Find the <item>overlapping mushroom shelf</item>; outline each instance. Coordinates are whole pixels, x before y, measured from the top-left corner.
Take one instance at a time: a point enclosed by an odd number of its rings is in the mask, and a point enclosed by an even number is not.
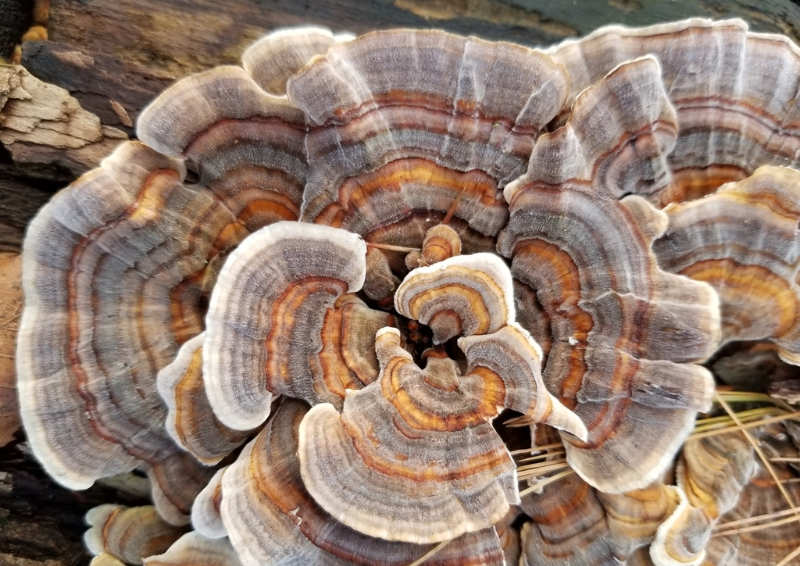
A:
[[[697,413],[710,411],[716,383],[705,364],[723,343],[768,340],[787,364],[800,364],[800,186],[797,94],[800,77],[800,50],[785,37],[750,33],[743,21],[690,20],[637,29],[612,26],[544,50],[427,30],[384,30],[356,38],[318,28],[281,29],[246,49],[242,66],[220,67],[182,79],[158,96],[138,117],[138,142],[124,142],[102,164],[53,197],[32,222],[24,246],[25,307],[18,340],[17,365],[22,418],[34,453],[57,482],[81,490],[100,478],[141,468],[150,478],[154,507],[103,506],[89,513],[86,540],[98,563],[249,565],[271,564],[454,565],[471,564],[755,564],[766,553],[758,541],[709,537],[721,515],[770,506],[753,494],[761,474],[748,444],[738,437],[689,439]],[[567,470],[540,487],[519,476],[500,413],[532,427],[531,441],[565,452]]]

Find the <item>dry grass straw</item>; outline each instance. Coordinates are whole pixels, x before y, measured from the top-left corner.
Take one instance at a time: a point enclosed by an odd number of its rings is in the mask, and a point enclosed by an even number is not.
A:
[[[408,566],[419,566],[423,564],[435,555],[454,539],[450,539],[448,540],[442,541],[428,551],[419,558],[408,564]]]
[[[715,401],[726,413],[722,415],[698,419],[689,439],[700,439],[725,434],[742,433],[751,445],[788,505],[787,509],[773,513],[716,524],[712,537],[727,536],[767,529],[793,523],[800,522],[800,510],[784,486],[790,483],[798,483],[800,477],[780,481],[771,463],[800,463],[800,458],[766,458],[757,441],[750,433],[750,429],[788,420],[800,420],[800,411],[763,393],[723,390],[718,390],[715,395]],[[517,459],[519,479],[531,482],[530,486],[521,491],[521,496],[539,492],[546,486],[575,473],[567,464],[562,443],[554,443],[511,452]],[[769,403],[769,405],[735,412],[731,407],[730,403]],[[506,421],[505,425],[511,427],[527,426],[531,421],[523,416]],[[778,562],[777,566],[785,566],[800,555],[800,546]]]

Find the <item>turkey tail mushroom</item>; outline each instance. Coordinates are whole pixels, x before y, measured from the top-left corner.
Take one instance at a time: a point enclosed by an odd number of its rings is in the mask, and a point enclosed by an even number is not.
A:
[[[611,566],[620,564],[612,548],[605,515],[593,489],[576,475],[572,475],[548,486],[541,495],[531,494],[523,498],[521,504],[522,509],[532,520],[523,524],[521,532],[521,550],[520,566],[581,566],[585,565]]]
[[[537,291],[538,298],[550,321],[554,339],[543,374],[545,385],[579,415],[590,431],[586,445],[570,440],[566,444],[568,461],[588,482],[605,492],[621,492],[644,487],[661,474],[692,428],[696,412],[709,408],[714,384],[706,369],[691,363],[708,357],[716,346],[719,329],[716,295],[711,288],[660,270],[649,248],[655,233],[647,231],[648,218],[635,218],[642,214],[657,218],[663,215],[635,196],[621,202],[604,198],[583,189],[567,187],[548,189],[530,186],[512,202],[510,222],[500,241],[500,251],[512,257],[512,269],[516,278]]]
[[[241,562],[228,540],[223,538],[209,539],[196,532],[189,532],[178,539],[164,553],[144,558],[143,566],[241,566]]]
[[[375,345],[382,371],[377,381],[361,390],[348,392],[341,415],[329,403],[314,406],[303,419],[299,431],[299,452],[301,474],[306,488],[320,506],[349,527],[371,536],[420,544],[439,542],[473,531],[490,527],[505,515],[510,505],[519,502],[515,466],[505,446],[488,421],[497,412],[494,404],[485,405],[459,388],[457,364],[446,358],[431,358],[425,371],[417,367],[409,353],[400,346],[400,335],[396,328],[385,328],[378,332]]]
[[[353,40],[354,36],[348,33],[333,34],[328,28],[313,26],[296,27],[279,29],[264,36],[249,46],[242,54],[243,67],[253,78],[258,85],[266,91],[280,96],[285,94],[287,80],[298,71],[316,55],[324,54],[333,44]]]
[[[542,349],[523,328],[512,322],[494,333],[460,337],[457,343],[465,355],[468,367],[462,380],[462,389],[475,391],[476,397],[491,398],[500,393],[498,406],[519,412],[529,417],[532,422],[545,424],[570,433],[582,440],[586,440],[588,433],[586,426],[579,417],[548,392],[541,378]],[[485,393],[484,389],[493,390],[493,394]]]
[[[185,158],[189,168],[198,173],[200,183],[208,188],[236,217],[239,223],[239,240],[248,233],[273,222],[297,219],[308,167],[304,156],[305,118],[286,98],[266,94],[241,67],[223,66],[187,77],[177,82],[159,95],[138,117],[137,134],[143,142],[166,155]]]
[[[676,476],[680,498],[680,503],[672,514],[659,528],[657,536],[650,548],[650,554],[656,566],[700,565],[706,562],[706,550],[709,544],[713,528],[721,516],[734,508],[742,491],[756,471],[755,454],[746,439],[739,435],[721,435],[687,440],[676,466]]]
[[[639,28],[614,25],[601,28],[583,38],[566,41],[547,50],[548,54],[568,69],[573,97],[619,64],[642,55],[652,54],[659,60],[668,96],[676,111],[679,130],[674,149],[668,158],[672,179],[669,186],[650,196],[653,202],[660,205],[692,199],[714,191],[721,184],[748,176],[761,164],[799,166],[800,134],[797,128],[800,111],[796,102],[796,78],[800,70],[800,49],[785,36],[747,32],[747,23],[738,19],[715,21],[699,18],[678,21]]]
[[[504,261],[493,254],[480,253],[453,257],[432,265],[415,269],[408,274],[396,291],[394,297],[395,310],[402,315],[418,321],[432,328],[434,344],[441,344],[458,335],[484,334],[497,331],[515,318],[511,275]]]
[[[796,506],[800,498],[800,485],[797,481],[797,473],[791,463],[800,460],[800,451],[786,436],[786,430],[779,424],[773,430],[763,429],[756,432],[763,454],[772,460],[771,466],[782,486],[778,486],[761,462],[757,463],[755,472],[740,494],[733,507],[720,518],[707,549],[707,554],[715,566],[756,566],[779,563],[800,547],[800,533]],[[744,520],[748,528],[734,528]],[[787,496],[794,504],[790,508]]]
[[[309,409],[303,402],[284,400],[259,435],[246,446],[223,480],[223,518],[244,566],[258,566],[269,562],[330,565],[357,564],[363,566],[405,566],[426,554],[433,546],[390,541],[371,537],[349,528],[321,509],[306,489],[301,478],[298,457],[298,427]],[[498,537],[493,527],[462,535],[442,548],[425,562],[433,566],[457,566],[463,564],[501,565],[503,556]]]
[[[105,504],[91,509],[86,516],[86,520],[90,527],[84,535],[84,541],[89,552],[94,555],[108,554],[128,564],[142,564],[143,558],[164,551],[183,533],[183,529],[165,523],[158,515],[154,507],[150,506],[134,507],[129,508],[118,505]]]
[[[522,172],[536,135],[562,108],[567,92],[567,78],[562,69],[539,51],[512,44],[490,42],[431,30],[389,30],[369,33],[349,42],[333,46],[290,79],[287,87],[289,99],[306,113],[312,126],[307,139],[308,158],[314,165],[304,195],[302,219],[336,226],[361,234],[367,241],[418,247],[429,227],[445,220],[458,231],[468,252],[491,248],[493,238],[506,221],[507,211],[500,192],[505,183]]]
[[[703,199],[668,206],[664,210],[669,218],[669,227],[660,239],[655,242],[654,249],[662,268],[711,284],[720,296],[722,322],[722,342],[768,339],[776,343],[780,357],[789,364],[800,365],[800,233],[797,226],[800,219],[800,171],[783,167],[763,166],[746,179],[724,185],[715,193]]]
[[[227,531],[221,517],[222,485],[222,476],[229,468],[226,466],[219,469],[195,498],[191,511],[191,525],[198,534],[209,539],[215,539],[227,536]]]
[[[589,185],[598,193],[616,198],[629,194],[638,194],[647,198],[665,189],[670,183],[670,169],[666,159],[674,146],[678,128],[676,115],[662,81],[660,64],[654,56],[645,56],[619,65],[579,94],[569,111],[566,123],[553,131],[542,134],[532,149],[527,174],[506,186],[504,196],[510,205],[521,187],[536,183],[543,185],[559,185],[569,179],[576,184]]]
[[[273,394],[285,394],[314,403],[324,401],[340,404],[346,387],[362,387],[357,368],[363,373],[370,357],[354,353],[360,360],[351,371],[346,362],[331,364],[331,349],[339,350],[351,344],[362,348],[370,348],[374,330],[392,321],[387,314],[356,304],[356,312],[334,312],[348,307],[336,302],[343,294],[357,292],[364,284],[366,245],[358,235],[331,227],[282,221],[262,229],[245,240],[229,257],[214,289],[209,306],[204,347],[203,374],[210,403],[217,417],[225,425],[238,430],[248,430],[260,425],[268,415]],[[341,322],[330,324],[330,316],[348,317],[359,316],[360,323],[351,331],[360,333],[355,339]]]
[[[711,287],[661,270],[651,249],[652,243],[667,228],[667,216],[638,195],[620,196],[606,188],[605,161],[630,158],[661,162],[661,151],[626,154],[621,148],[643,131],[650,135],[657,112],[644,112],[635,94],[645,92],[635,88],[632,96],[581,96],[565,125],[555,132],[540,137],[532,154],[528,172],[505,188],[510,210],[509,223],[498,238],[498,251],[512,259],[511,274],[523,285],[534,290],[551,327],[552,343],[544,371],[544,383],[588,425],[589,437],[585,444],[567,438],[566,447],[569,464],[588,482],[604,492],[617,493],[645,487],[663,472],[691,430],[696,412],[709,409],[714,383],[708,371],[693,363],[709,358],[719,343],[719,316],[717,295]],[[621,103],[630,103],[631,113],[620,125],[621,136],[599,138],[604,144],[568,132],[580,132],[591,115],[579,107],[581,100],[594,103],[595,113],[619,117]],[[652,78],[658,67],[651,57],[622,65],[586,92],[625,92],[625,83],[644,73]],[[632,188],[653,185],[652,167],[632,167],[636,173],[626,180]],[[540,167],[541,160],[549,157],[554,143],[564,161],[555,168]],[[568,153],[563,151],[563,139],[570,140]],[[618,131],[614,125],[606,125],[605,131]]]
[[[168,411],[165,423],[166,430],[176,444],[190,453],[200,462],[206,465],[216,464],[245,441],[249,435],[247,431],[232,430],[221,423],[214,414],[209,403],[202,374],[202,348],[206,333],[201,333],[183,344],[172,362],[163,368],[157,375],[157,387]]]
[[[180,452],[163,429],[165,411],[156,391],[155,374],[171,361],[180,344],[202,330],[203,300],[214,267],[207,261],[226,245],[227,229],[236,219],[207,191],[182,185],[183,165],[135,142],[125,142],[100,165],[54,197],[32,221],[25,240],[23,263],[25,303],[17,346],[17,376],[21,413],[33,451],[50,475],[65,486],[85,490],[98,478],[132,470],[139,465],[158,466]]]

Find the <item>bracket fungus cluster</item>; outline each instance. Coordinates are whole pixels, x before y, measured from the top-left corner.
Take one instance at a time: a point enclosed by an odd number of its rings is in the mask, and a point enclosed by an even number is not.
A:
[[[750,444],[739,437],[688,439],[698,413],[711,411],[716,383],[707,363],[724,343],[769,340],[787,364],[800,365],[800,187],[797,95],[800,50],[786,38],[749,32],[743,21],[690,20],[637,29],[612,26],[544,50],[430,30],[386,30],[355,37],[318,28],[297,28],[268,34],[245,51],[242,66],[223,66],[182,79],[158,96],[138,117],[137,136],[53,198],[29,226],[23,255],[24,307],[16,357],[21,415],[33,451],[50,475],[70,489],[85,489],[97,479],[139,468],[151,479],[153,507],[102,506],[89,512],[86,541],[98,564],[253,566],[266,564],[455,565],[767,564],[785,544],[711,536],[725,513],[773,512],[755,491],[761,479]],[[532,448],[514,446],[511,423],[531,425]],[[531,479],[531,468],[559,472],[542,480]]]

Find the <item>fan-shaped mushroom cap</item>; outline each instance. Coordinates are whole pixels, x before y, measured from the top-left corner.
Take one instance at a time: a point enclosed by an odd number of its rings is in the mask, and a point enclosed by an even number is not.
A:
[[[363,566],[402,566],[419,558],[432,547],[401,542],[392,542],[367,536],[342,524],[320,508],[307,492],[302,482],[297,454],[298,428],[308,409],[302,402],[284,400],[259,435],[247,445],[225,476],[223,482],[223,517],[230,532],[230,537],[245,566],[265,564],[269,562],[337,565],[342,564],[359,564]],[[454,566],[462,564],[502,564],[502,552],[497,534],[492,527],[463,535],[437,552],[425,564]]]
[[[657,481],[643,489],[631,491],[623,494],[606,494],[598,491],[596,495],[604,509],[609,531],[609,540],[616,556],[627,557],[633,555],[636,549],[649,545],[655,537],[659,526],[672,514],[679,504],[680,496],[678,488]]]
[[[680,493],[680,503],[672,514],[659,528],[657,536],[650,548],[650,553],[656,566],[679,566],[684,564],[697,565],[704,563],[712,528],[720,516],[726,513],[735,506],[741,492],[756,470],[755,458],[749,443],[740,435],[731,434],[688,440],[684,446],[675,472]]]
[[[127,563],[134,564],[141,564],[144,557],[164,551],[168,547],[182,534],[183,530],[166,523],[159,517],[154,507],[148,506],[127,508],[123,506],[107,504],[93,508],[86,514],[86,520],[90,527],[84,535],[84,541],[90,553],[97,555],[107,553]]]
[[[459,337],[458,344],[465,355],[468,365],[465,376],[461,379],[462,389],[476,391],[484,389],[492,392],[474,393],[479,398],[498,397],[496,405],[522,413],[530,417],[532,422],[544,423],[556,428],[567,431],[584,440],[588,437],[586,427],[577,415],[565,407],[547,391],[541,378],[541,348],[523,328],[512,322],[492,334]]]
[[[191,524],[195,531],[206,538],[215,539],[227,536],[227,531],[221,517],[222,485],[223,474],[228,470],[227,466],[219,469],[195,498],[191,511]]]
[[[150,556],[143,561],[144,566],[241,566],[241,563],[230,543],[227,539],[209,539],[196,532],[189,532],[178,539],[162,554]]]
[[[394,316],[385,312],[371,309],[355,295],[347,294],[338,298],[331,309],[326,312],[322,333],[323,346],[319,356],[326,387],[335,394],[334,403],[339,407],[347,389],[358,389],[372,382],[377,378],[379,369],[374,345],[376,332],[385,326],[393,326],[397,323]]]
[[[388,30],[369,33],[349,42],[333,46],[288,81],[288,97],[307,114],[313,127],[307,137],[308,159],[315,164],[305,191],[302,219],[334,225],[363,235],[368,240],[419,247],[428,228],[451,216],[450,225],[461,233],[467,251],[490,247],[492,238],[506,221],[507,213],[500,191],[505,183],[522,172],[536,134],[561,110],[568,89],[564,70],[538,51],[506,43],[489,42],[430,30]]]
[[[450,539],[465,533],[489,527],[504,516],[510,505],[518,502],[515,467],[507,449],[488,421],[497,411],[495,404],[466,393],[459,386],[457,365],[447,358],[430,358],[428,370],[419,369],[408,352],[400,346],[400,334],[395,328],[385,328],[378,332],[375,346],[382,370],[377,381],[361,390],[348,392],[341,415],[329,404],[316,405],[304,418],[299,428],[299,452],[301,472],[305,486],[320,506],[346,525],[371,536],[422,544]]]
[[[800,545],[800,530],[794,516],[787,514],[788,504],[769,474],[759,462],[757,472],[743,490],[734,508],[722,516],[717,526],[720,531],[730,522],[782,512],[785,514],[768,522],[777,523],[763,529],[764,522],[744,525],[763,527],[724,536],[713,535],[707,553],[713,558],[715,566],[756,566],[778,563]],[[795,482],[797,475],[786,462],[775,462],[776,458],[800,459],[800,452],[786,437],[782,426],[771,434],[766,431],[759,431],[761,449],[772,462],[772,466],[784,488],[796,505],[800,498],[800,483]],[[780,523],[780,518],[786,522]]]
[[[214,470],[201,464],[191,455],[180,450],[175,450],[170,456],[146,467],[147,476],[151,486],[151,498],[160,515],[168,522],[175,525],[184,525],[189,523],[192,503],[197,495],[212,477]]]
[[[487,252],[469,255],[452,257],[429,266],[417,268],[408,274],[394,294],[395,310],[400,314],[432,327],[434,344],[440,344],[458,335],[484,334],[496,331],[515,318],[511,275],[504,261],[496,255]]]
[[[429,265],[454,256],[460,255],[462,250],[462,244],[461,239],[457,232],[453,228],[446,224],[437,224],[428,229],[422,244],[420,256],[420,265]]]
[[[679,486],[684,490],[689,504],[702,509],[712,520],[716,520],[735,506],[741,492],[757,471],[757,463],[751,446],[743,436],[736,434],[729,434],[696,439],[689,439],[683,447],[676,470],[676,478]]]
[[[479,253],[474,255],[452,257],[426,267],[420,267],[410,272],[395,293],[395,308],[401,314],[432,327],[434,343],[441,343],[459,334],[464,334],[457,343],[468,359],[467,373],[459,379],[460,389],[487,404],[483,412],[487,419],[493,417],[502,407],[521,412],[536,422],[542,422],[568,431],[585,440],[587,434],[586,427],[576,415],[567,409],[547,391],[541,379],[541,349],[527,332],[514,322],[513,290],[510,272],[504,261],[494,254]]]
[[[597,161],[638,156],[621,148],[643,132],[650,136],[664,105],[649,106],[653,97],[636,82],[642,80],[659,92],[656,61],[647,57],[619,66],[581,96],[566,124],[554,133],[540,137],[533,152],[528,172],[504,189],[510,208],[509,223],[498,239],[498,251],[512,258],[512,272],[519,285],[534,291],[549,323],[552,341],[543,380],[588,425],[589,443],[581,445],[572,440],[566,443],[568,461],[579,474],[601,491],[617,493],[644,487],[659,476],[689,432],[696,411],[709,407],[714,383],[705,369],[686,363],[705,359],[716,348],[719,332],[717,297],[711,288],[661,271],[649,246],[666,229],[667,217],[636,195],[619,200],[605,172],[623,168],[618,165],[606,167]],[[598,137],[571,135],[593,119],[588,107],[603,115],[616,116],[622,136]],[[656,166],[629,167],[632,172],[625,184],[646,194],[659,182]],[[650,142],[640,152],[645,161],[659,163],[666,149]],[[553,151],[564,158],[560,163],[552,159]],[[630,106],[630,116],[618,109]],[[557,166],[545,166],[549,159]]]
[[[22,416],[35,454],[56,480],[73,489],[87,488],[97,478],[130,470],[144,461],[151,467],[170,459],[177,449],[162,428],[164,409],[155,390],[154,375],[173,359],[179,345],[203,330],[204,304],[225,254],[251,231],[277,219],[297,218],[306,172],[304,115],[284,98],[266,95],[243,69],[223,67],[185,79],[164,92],[139,116],[138,137],[169,156],[185,158],[199,173],[203,186],[183,186],[184,165],[137,143],[123,143],[103,164],[57,195],[30,225],[25,245],[26,306],[17,357]],[[178,501],[162,478],[159,501],[188,508],[189,501]],[[187,491],[173,482],[172,487]]]
[[[343,294],[359,290],[364,283],[366,245],[356,234],[325,226],[280,222],[262,229],[245,240],[228,258],[212,295],[206,320],[207,328],[204,346],[203,374],[210,403],[220,421],[231,428],[242,430],[254,428],[267,418],[273,393],[284,394],[314,403],[324,401],[340,403],[346,387],[360,386],[359,373],[338,360],[339,350],[348,346],[351,339],[342,321],[348,316],[359,316],[364,326],[358,329],[357,346],[368,348],[374,335],[366,335],[390,321],[390,317],[358,304],[339,314],[341,319],[331,322],[337,308],[336,301]],[[359,359],[358,369],[363,370],[365,359]]]
[[[518,566],[521,552],[520,543],[520,532],[512,524],[520,514],[519,510],[515,505],[509,511],[503,519],[494,525],[499,537],[505,559],[505,566]]]
[[[264,36],[248,47],[242,54],[243,67],[265,91],[279,95],[285,94],[287,80],[305,65],[313,56],[324,53],[335,43],[352,40],[354,36],[348,33],[333,34],[329,29],[316,26],[303,26],[279,29]]]
[[[25,305],[18,339],[16,360],[21,413],[33,451],[50,475],[69,488],[85,489],[97,478],[131,470],[143,461],[150,467],[172,457],[179,451],[163,429],[164,409],[155,387],[155,374],[172,359],[180,344],[202,330],[203,298],[216,277],[217,257],[236,243],[236,219],[212,194],[202,188],[192,189],[181,184],[182,165],[136,142],[124,143],[96,169],[88,173],[53,198],[32,221],[25,241],[23,262]]]
[[[214,414],[208,401],[202,374],[202,347],[205,335],[202,333],[182,344],[174,360],[159,372],[157,378],[158,390],[168,409],[165,425],[168,433],[175,443],[189,452],[203,464],[212,465],[217,463],[246,440],[248,433],[231,429],[220,423]]]
[[[557,564],[560,559],[567,565],[622,564],[636,554],[637,549],[647,547],[654,539],[660,524],[672,514],[679,502],[678,488],[657,481],[643,489],[631,491],[623,494],[611,494],[598,492],[578,477],[573,475],[545,487],[542,493],[523,496],[521,507],[534,521],[523,528],[523,542],[530,565],[539,564],[536,553],[541,553],[549,559],[541,564]]]
[[[71,488],[86,488],[97,478],[129,470],[143,461],[154,466],[176,450],[161,426],[164,410],[155,392],[154,375],[172,359],[179,345],[203,330],[204,303],[224,257],[248,232],[275,220],[297,218],[307,168],[304,155],[305,117],[285,99],[265,94],[242,68],[223,67],[182,80],[163,93],[140,115],[137,132],[142,140],[169,156],[185,158],[199,173],[203,186],[182,186],[184,165],[137,143],[122,144],[99,168],[82,177],[45,207],[30,227],[25,246],[27,322],[21,328],[18,361],[22,412],[34,452],[54,478]],[[58,321],[63,332],[53,332],[53,321]]]
[[[663,268],[711,284],[720,294],[723,341],[769,339],[778,345],[781,359],[800,366],[800,283],[797,278],[800,267],[800,232],[796,229],[800,218],[800,171],[782,167],[765,166],[760,168],[751,176],[741,181],[724,185],[714,194],[700,200],[668,206],[665,211],[669,216],[669,228],[653,247]]]
[[[659,527],[655,539],[650,547],[650,556],[656,566],[700,566],[705,558],[705,549],[711,534],[712,521],[701,509],[690,505],[683,491],[679,488],[677,492],[680,497],[680,502],[676,509]]]
[[[661,64],[663,80],[676,111],[680,131],[668,163],[673,173],[672,184],[656,198],[660,204],[694,198],[712,191],[722,183],[747,176],[762,164],[797,165],[800,142],[795,125],[800,111],[793,102],[796,95],[796,77],[800,69],[800,49],[785,36],[748,33],[746,23],[739,19],[718,21],[694,18],[685,20],[640,28],[630,28],[615,25],[601,28],[581,39],[566,41],[546,51],[556,60],[565,65],[570,76],[573,96],[622,62],[647,54],[654,54]]]
[[[232,212],[247,229],[252,231],[277,220],[292,220],[297,218],[307,170],[303,146],[305,135],[304,115],[284,98],[266,94],[242,68],[231,66],[222,66],[184,78],[160,94],[140,115],[137,122],[137,134],[142,141],[166,155],[185,158],[191,168],[198,171],[200,182],[209,188]]]
[[[695,412],[709,408],[713,389],[711,375],[703,368],[687,362],[705,359],[715,349],[719,333],[716,293],[708,286],[659,270],[650,245],[666,226],[666,216],[635,195],[618,201],[568,183],[553,187],[530,183],[524,177],[512,195],[509,224],[499,239],[498,250],[512,259],[512,273],[521,283],[535,290],[540,303],[549,318],[553,341],[544,371],[544,383],[570,408],[574,410],[590,430],[587,445],[566,438],[567,458],[573,468],[592,485],[605,492],[617,493],[645,487],[660,475],[692,428]]]
[[[577,476],[571,475],[546,487],[542,494],[530,494],[522,499],[521,508],[533,520],[523,525],[521,533],[522,554],[519,566],[612,566],[620,563],[613,551],[603,508],[597,499],[594,490]]]
[[[597,192],[617,198],[627,194],[637,194],[651,198],[669,185],[670,177],[667,155],[673,147],[677,133],[676,115],[661,79],[661,68],[656,58],[648,56],[621,64],[582,92],[574,103],[563,126],[538,138],[531,154],[528,171],[524,179],[509,183],[504,190],[505,199],[511,204],[517,191],[532,183],[558,185],[570,181],[576,184],[590,184]]]

